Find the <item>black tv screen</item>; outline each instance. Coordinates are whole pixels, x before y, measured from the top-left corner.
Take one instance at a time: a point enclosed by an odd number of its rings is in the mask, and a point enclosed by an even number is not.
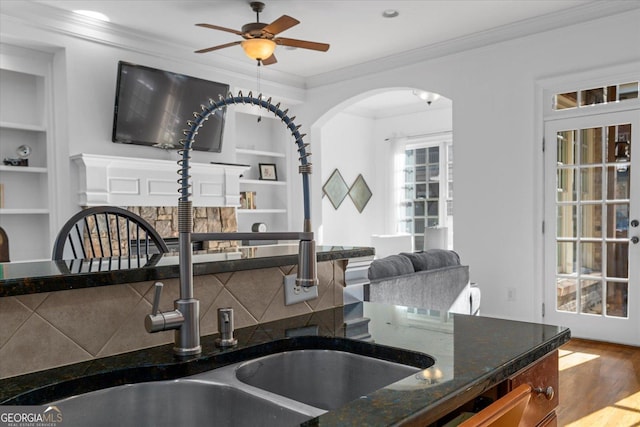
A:
[[[112,142],[145,145],[168,149],[180,147],[179,141],[185,138],[183,131],[188,128],[187,121],[194,118],[193,113],[201,111],[201,105],[207,105],[210,98],[217,101],[219,95],[226,96],[229,90],[229,85],[120,61],[118,67],[118,77],[117,81]],[[192,146],[194,150],[214,152],[221,152],[226,109],[216,110],[199,130]]]

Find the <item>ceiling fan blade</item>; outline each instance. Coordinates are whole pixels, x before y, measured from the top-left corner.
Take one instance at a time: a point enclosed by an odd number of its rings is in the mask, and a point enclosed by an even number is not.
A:
[[[205,53],[221,49],[240,44],[242,42],[240,41],[234,41],[236,42],[232,42],[221,45],[211,47],[199,50],[197,50],[193,53]]]
[[[277,63],[277,60],[274,54],[272,54],[272,55],[264,60],[261,61],[262,65],[271,65]]]
[[[296,19],[286,15],[283,15],[262,29],[266,32],[275,35],[288,29],[300,23],[301,22]]]
[[[205,23],[194,24],[197,26],[211,29],[223,31],[232,33],[238,35],[242,35],[242,32],[241,32],[237,30],[227,28]]]
[[[285,38],[276,38],[272,40],[279,45],[295,47],[314,50],[321,51],[327,51],[331,45],[325,43],[321,43],[301,40]]]

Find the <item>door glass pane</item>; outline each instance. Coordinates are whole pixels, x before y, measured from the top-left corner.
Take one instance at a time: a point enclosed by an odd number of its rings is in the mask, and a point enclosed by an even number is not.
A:
[[[580,172],[581,176],[581,200],[586,201],[602,200],[602,167],[589,167],[587,168],[582,168]]]
[[[582,237],[587,237],[591,238],[598,237],[602,237],[602,205],[599,204],[595,205],[582,205],[581,208],[582,219],[581,233]]]
[[[559,169],[557,172],[557,201],[565,202],[572,201],[576,200],[575,169]]]
[[[628,162],[631,152],[631,146],[630,142],[631,136],[631,124],[622,124],[620,125],[607,127],[607,162]]]
[[[557,161],[559,165],[571,165],[575,164],[575,145],[576,133],[575,129],[570,131],[557,132]]]
[[[610,200],[627,200],[630,198],[629,177],[631,168],[628,167],[621,170],[617,167],[607,167],[608,178],[607,199]]]
[[[425,214],[425,202],[423,201],[416,201],[414,205],[414,210],[413,215],[418,217],[426,215]]]
[[[603,142],[602,133],[602,128],[598,127],[598,128],[583,129],[581,132],[582,141],[581,145],[582,149],[581,156],[581,164],[587,164],[602,163]]]
[[[559,94],[555,95],[554,109],[558,110],[570,108],[577,108],[577,92],[569,92],[567,93]]]
[[[425,164],[426,162],[426,148],[415,149],[416,154],[415,163],[416,164]]]
[[[576,279],[568,278],[559,278],[556,280],[557,296],[557,309],[561,311],[575,312],[577,311],[576,296]]]
[[[613,278],[629,278],[628,259],[629,242],[607,242],[607,276]]]
[[[582,242],[580,247],[581,251],[581,269],[580,273],[584,275],[597,276],[602,276],[602,244],[599,242]]]
[[[417,166],[415,169],[416,173],[415,180],[417,182],[425,182],[426,180],[426,167],[424,166]]]
[[[419,199],[423,199],[426,198],[426,184],[416,184],[416,189],[415,198]]]
[[[607,217],[609,220],[607,235],[608,238],[628,238],[629,218],[629,203],[624,203],[622,204],[611,204],[607,205]]]
[[[599,280],[594,280],[590,279],[588,280],[580,280],[581,292],[581,312],[588,314],[602,314],[602,282]]]
[[[581,91],[580,95],[581,97],[581,101],[580,105],[582,106],[589,105],[593,105],[605,102],[605,88],[601,87],[602,88],[595,88]]]
[[[628,317],[628,283],[624,282],[607,282],[607,315],[617,317]]]
[[[576,206],[572,205],[568,205],[564,206],[558,206],[557,231],[557,237],[573,238],[577,237],[576,212]]]
[[[639,84],[638,82],[633,82],[631,83],[619,84],[619,98],[617,99],[622,100],[638,98]]]
[[[560,274],[576,274],[576,255],[577,257],[576,244],[573,242],[557,242],[557,252],[558,256],[557,263],[557,272]]]

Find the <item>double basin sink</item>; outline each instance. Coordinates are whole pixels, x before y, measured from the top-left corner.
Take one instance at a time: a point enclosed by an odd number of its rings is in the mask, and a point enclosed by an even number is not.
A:
[[[411,360],[412,365],[334,349],[304,349],[280,352],[233,364],[176,380],[136,383],[86,393],[49,403],[56,406],[63,414],[65,427],[78,426],[143,426],[147,425],[162,426],[294,426],[333,410],[431,366],[435,362],[428,356]]]

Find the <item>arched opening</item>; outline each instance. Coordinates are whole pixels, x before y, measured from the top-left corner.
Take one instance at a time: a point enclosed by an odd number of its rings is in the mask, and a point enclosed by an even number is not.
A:
[[[322,192],[321,223],[317,237],[323,244],[334,245],[375,246],[378,256],[433,247],[452,248],[453,222],[452,202],[453,192],[453,168],[452,101],[442,95],[420,89],[403,87],[382,89],[358,95],[337,106],[317,121],[313,128],[314,148],[314,157],[320,157],[320,168],[315,169],[321,176]]]

